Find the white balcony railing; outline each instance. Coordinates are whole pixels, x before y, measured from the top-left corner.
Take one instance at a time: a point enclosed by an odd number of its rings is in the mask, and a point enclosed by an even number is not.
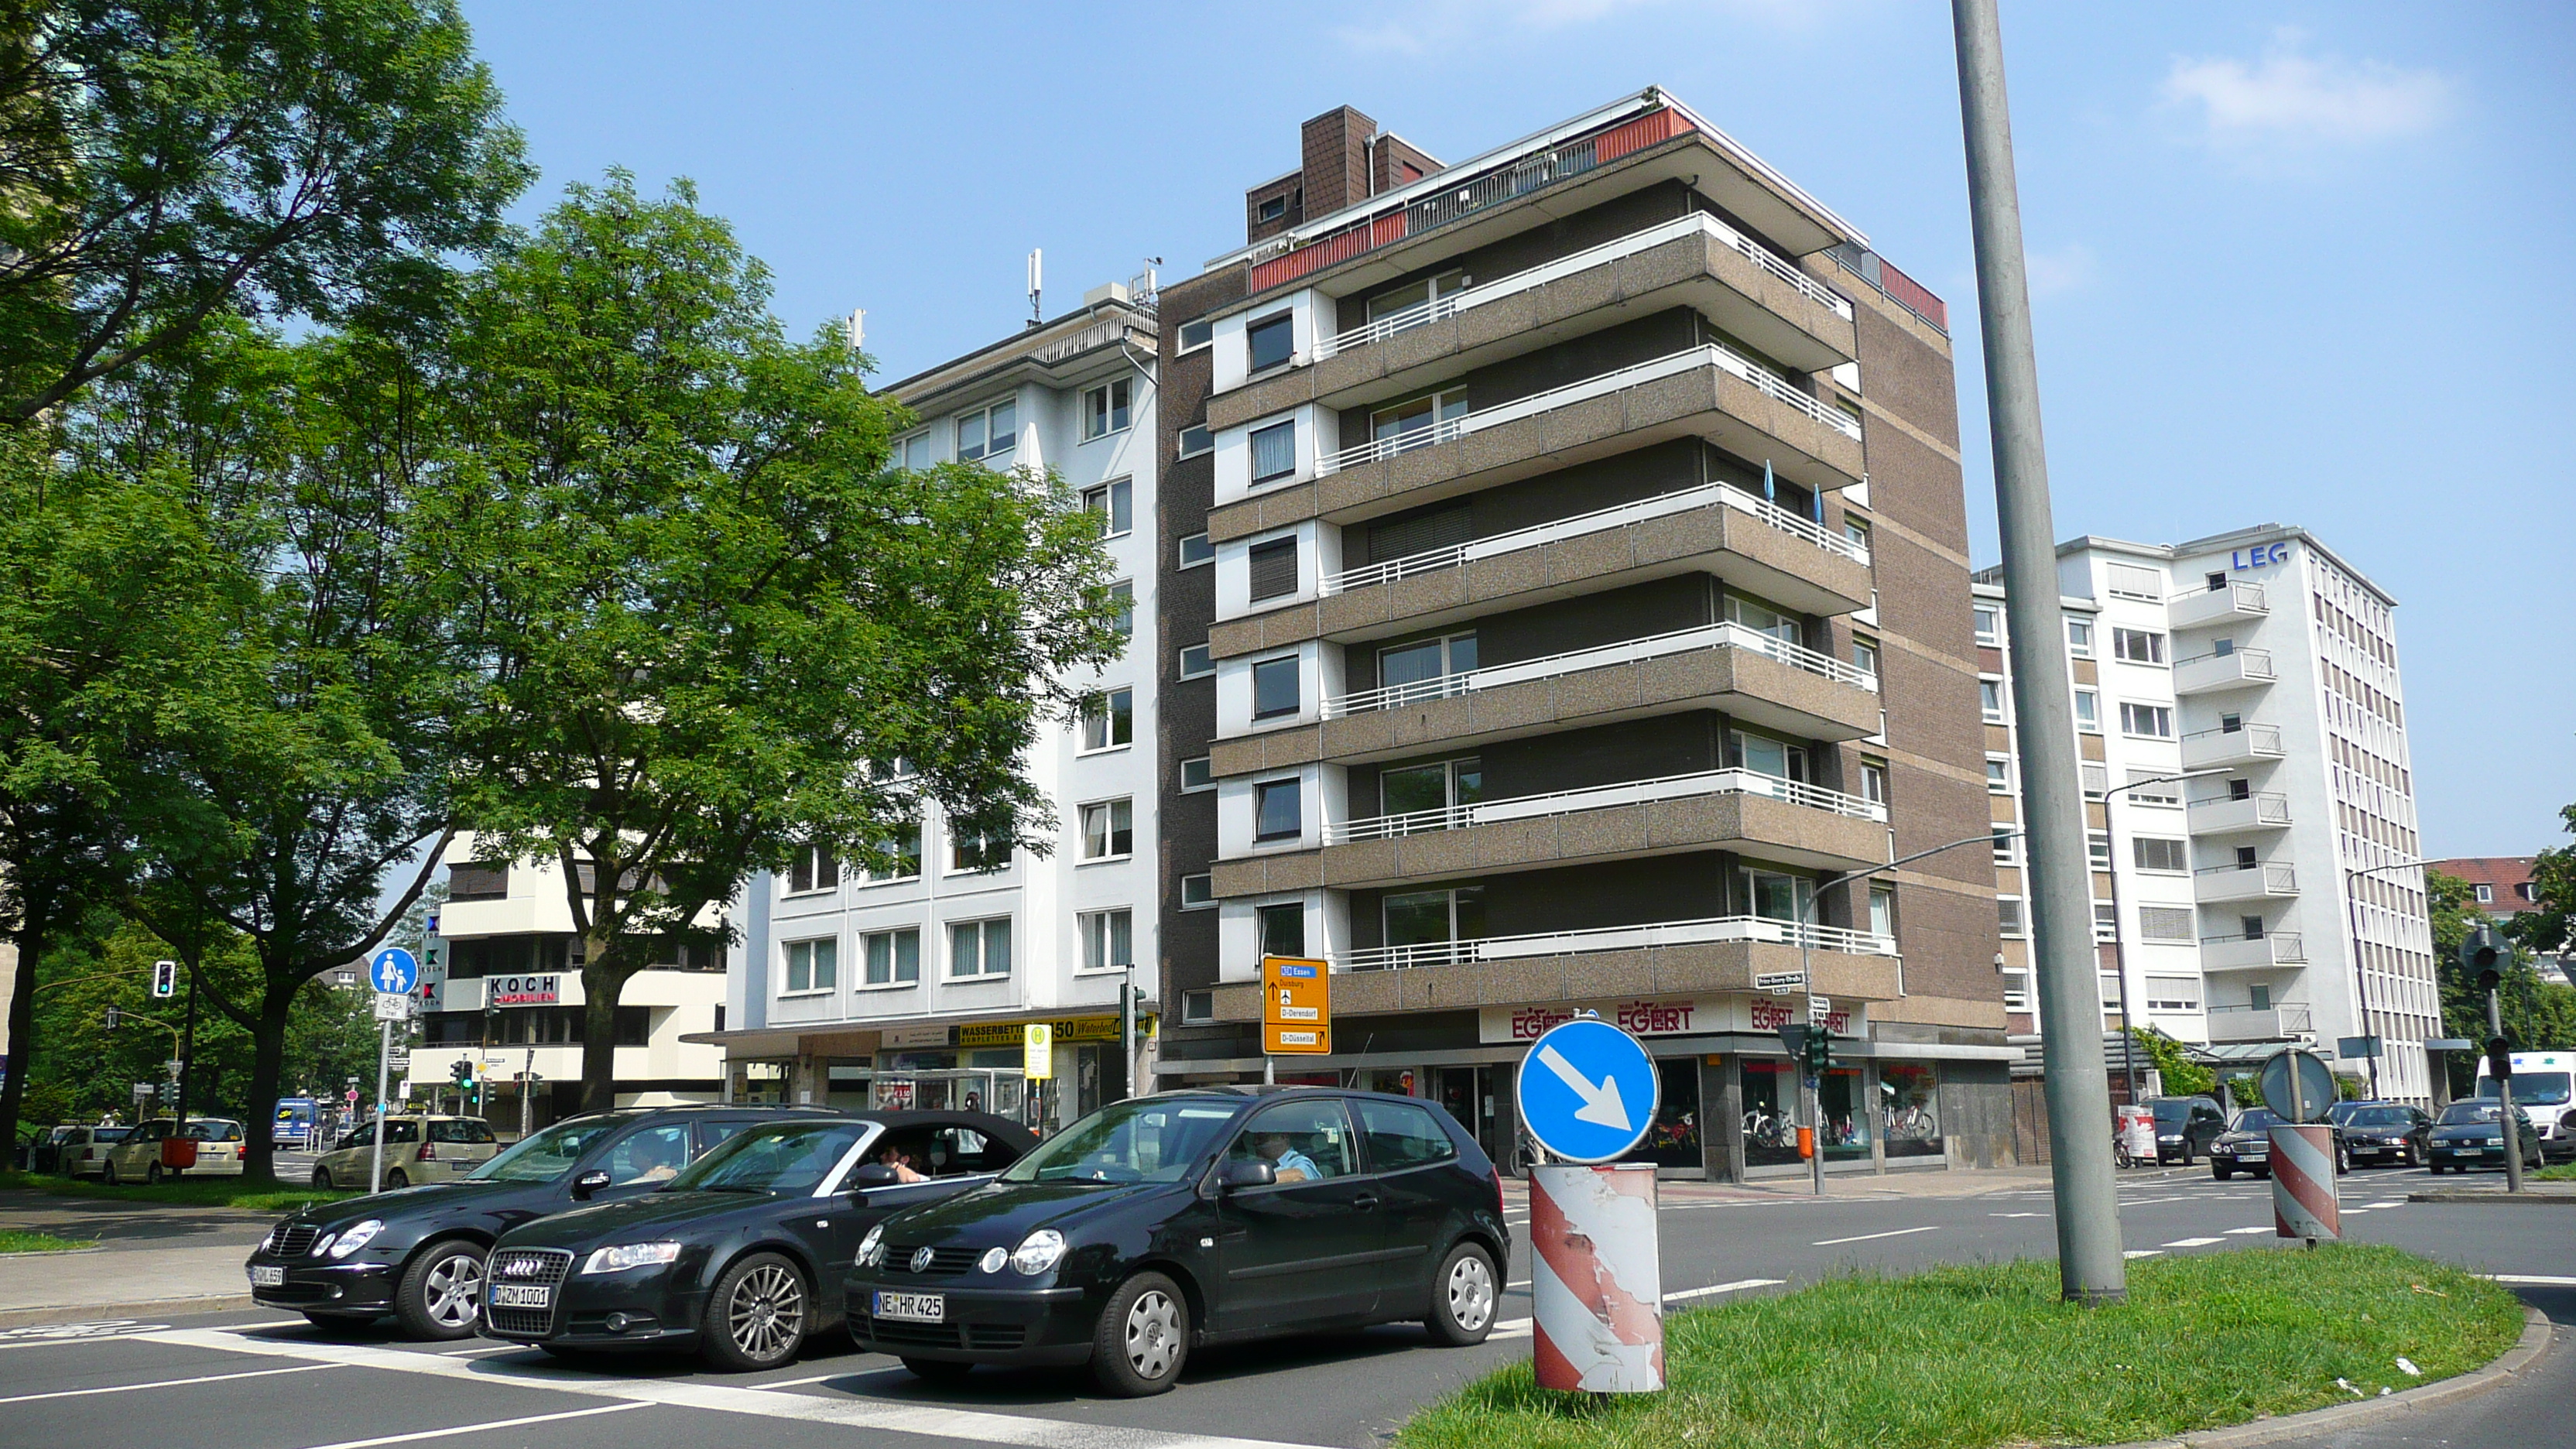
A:
[[[2222,833],[2239,830],[2288,827],[2292,822],[2289,796],[2278,792],[2259,792],[2243,797],[2222,796],[2189,801],[2187,816],[2190,829],[2198,833]]]
[[[2209,1035],[2214,1042],[2236,1042],[2278,1040],[2313,1033],[2313,1012],[2307,1003],[2285,1003],[2262,1007],[2247,1005],[2210,1006],[2207,1013]]]
[[[1870,557],[1865,545],[1841,536],[1770,501],[1726,484],[1706,484],[1488,537],[1353,568],[1321,579],[1321,591],[1326,597],[1459,566],[1479,559],[1498,556],[1706,506],[1729,506],[1813,546],[1866,566]]]
[[[2269,724],[2247,724],[2235,729],[2214,729],[2192,732],[2182,737],[2184,763],[2186,770],[2208,762],[2253,758],[2277,758],[2285,755],[2280,727]]]
[[[1713,366],[1750,384],[1768,396],[1857,442],[1861,437],[1860,424],[1837,408],[1821,403],[1771,371],[1718,344],[1708,343],[1573,383],[1368,441],[1319,457],[1315,470],[1320,477],[1415,449],[1452,441],[1473,433],[1703,367]]]
[[[1693,235],[1707,236],[1742,254],[1810,300],[1846,320],[1853,320],[1852,304],[1774,254],[1706,213],[1694,213],[1546,262],[1490,282],[1478,284],[1370,321],[1321,342],[1314,348],[1312,360],[1319,362],[1344,350],[1373,343],[1413,328]]]
[[[1803,926],[1794,922],[1750,915],[1713,918],[1382,947],[1351,951],[1332,958],[1333,969],[1344,971],[1395,969],[1484,961],[1707,944],[1750,943],[1797,946],[1802,938],[1816,950],[1889,957],[1898,955],[1894,938],[1828,926]]]
[[[1887,821],[1885,806],[1855,796],[1746,769],[1732,768],[1463,804],[1325,826],[1324,844],[1337,845],[1460,829],[1489,824],[1659,801],[1720,795],[1751,795],[1879,823]]]
[[[2268,683],[2276,678],[2273,658],[2269,650],[2248,648],[2209,653],[2178,661],[2174,668],[2175,689],[2179,693],[2192,693],[2249,683]]]
[[[1730,622],[1703,626],[1337,696],[1326,696],[1321,703],[1322,718],[1332,719],[1669,655],[1718,648],[1738,648],[1871,692],[1879,688],[1876,675],[1824,654]]]
[[[2291,895],[2297,892],[2294,865],[2281,863],[2258,863],[2249,867],[2232,864],[2199,868],[2193,874],[2205,884],[2198,894],[2204,899],[2235,899],[2255,895]]]
[[[2306,961],[2302,934],[2295,931],[2271,931],[2260,937],[2245,937],[2242,933],[2205,937],[2200,942],[2204,970],[2263,969],[2278,965],[2297,965]]]

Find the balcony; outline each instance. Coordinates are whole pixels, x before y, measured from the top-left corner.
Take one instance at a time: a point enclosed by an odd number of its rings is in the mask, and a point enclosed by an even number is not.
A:
[[[2269,686],[2276,678],[2271,652],[2261,649],[2232,649],[2179,661],[2174,667],[2174,685],[2177,695],[2186,696],[2215,693],[2222,691]]]
[[[2285,753],[2279,726],[2264,724],[2246,724],[2234,729],[2211,729],[2185,735],[2182,740],[2182,763],[2185,770],[2259,764],[2281,759]]]
[[[2211,1006],[2206,1015],[2210,1041],[2214,1044],[2291,1040],[2312,1037],[2314,1029],[2311,1008],[2306,1003],[2281,1003],[2264,1009],[2247,1006]]]
[[[2254,623],[2269,616],[2266,587],[2261,583],[2232,582],[2219,589],[2193,591],[2178,595],[2168,601],[2168,620],[2171,628],[2178,630],[2226,623]]]
[[[2258,862],[2251,866],[2226,865],[2202,868],[2194,873],[2195,899],[2203,904],[2252,900],[2278,900],[2295,898],[2298,893],[2293,866],[2286,863]]]
[[[2292,823],[2288,797],[2282,793],[2260,792],[2242,798],[2220,797],[2190,802],[2187,814],[2188,828],[2192,834],[2216,836],[2285,829]]]
[[[1892,958],[1898,955],[1894,938],[1828,926],[1802,926],[1797,923],[1758,916],[1731,916],[1714,918],[1365,949],[1348,952],[1331,960],[1335,971],[1371,971],[1620,951],[1659,950],[1692,945],[1750,943],[1795,948],[1803,944],[1813,951]]]
[[[2303,966],[2306,961],[2302,936],[2297,932],[2270,932],[2264,936],[2250,939],[2239,934],[2201,938],[2202,972],[2262,971]]]

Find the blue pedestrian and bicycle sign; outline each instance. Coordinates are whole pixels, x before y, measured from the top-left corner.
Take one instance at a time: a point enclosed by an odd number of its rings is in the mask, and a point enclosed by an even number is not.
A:
[[[1518,1069],[1516,1086],[1522,1122],[1540,1146],[1559,1159],[1578,1164],[1606,1163],[1627,1154],[1643,1139],[1659,1107],[1659,1077],[1644,1046],[1629,1033],[1596,1018],[1581,1017],[1558,1024],[1537,1038]]]
[[[378,993],[390,995],[408,995],[414,991],[419,981],[419,964],[411,953],[400,947],[386,947],[370,959],[369,972],[371,984]]]

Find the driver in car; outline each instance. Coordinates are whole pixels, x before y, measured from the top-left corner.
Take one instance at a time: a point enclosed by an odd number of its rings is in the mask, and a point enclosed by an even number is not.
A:
[[[913,1167],[911,1158],[900,1147],[889,1144],[878,1157],[878,1163],[893,1170],[898,1183],[916,1183],[928,1180],[927,1176]]]
[[[1273,1165],[1276,1182],[1283,1184],[1319,1180],[1324,1174],[1310,1157],[1294,1148],[1283,1134],[1273,1132],[1262,1135],[1255,1143],[1257,1153]]]

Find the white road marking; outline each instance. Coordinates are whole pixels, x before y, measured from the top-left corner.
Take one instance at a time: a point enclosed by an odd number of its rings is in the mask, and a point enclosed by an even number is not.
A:
[[[2390,1200],[2388,1201],[2378,1201],[2367,1204],[2365,1210],[2402,1207],[2406,1204],[2401,1200]]]
[[[1938,1226],[1934,1225],[1819,1241],[1810,1245],[1817,1246],[1828,1246],[1888,1238],[1938,1230]]]
[[[2125,1250],[2123,1254],[2125,1259],[2139,1259],[2162,1255],[2162,1250],[2137,1249],[2139,1250]]]
[[[643,1403],[629,1402],[537,1415],[527,1416],[327,1444],[311,1449],[373,1449],[378,1446],[417,1442],[426,1440],[620,1412],[646,1407]]]
[[[2524,1275],[2494,1274],[2485,1276],[2500,1284],[2532,1286],[2576,1287],[2576,1276]]]
[[[871,1371],[863,1368],[849,1368],[830,1373],[814,1375],[802,1378],[761,1383],[748,1386],[761,1390],[778,1390],[815,1384]]]
[[[25,1394],[0,1399],[0,1405],[73,1397],[110,1394],[150,1389],[169,1388],[214,1382],[307,1372],[339,1366],[331,1364],[306,1364],[287,1367],[210,1375],[174,1380],[159,1380],[130,1384]]]
[[[505,1353],[530,1352],[530,1346],[516,1343],[498,1345],[486,1345],[455,1349],[435,1351],[435,1356],[446,1357],[474,1357]]]
[[[2228,1235],[2276,1234],[2277,1230],[2277,1225],[2258,1225],[2225,1230]]]
[[[2352,1207],[2339,1209],[2341,1216],[2365,1215],[2371,1209],[2360,1207]]]
[[[1990,1212],[1989,1216],[1998,1218],[2017,1219],[2039,1218],[2051,1215],[2045,1213],[2025,1211],[2026,1212]]]
[[[2192,1237],[2171,1241],[2162,1246],[2168,1248],[2186,1248],[2210,1245],[2224,1241],[2219,1237]]]
[[[1664,1302],[1668,1303],[1754,1288],[1781,1285],[1785,1280],[1761,1278],[1751,1278],[1728,1283],[1667,1293],[1663,1295]]]

